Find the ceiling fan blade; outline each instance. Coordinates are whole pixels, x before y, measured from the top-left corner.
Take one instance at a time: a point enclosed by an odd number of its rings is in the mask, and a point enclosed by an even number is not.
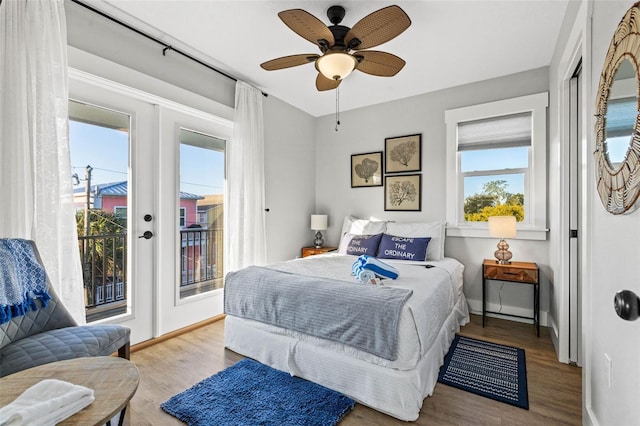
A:
[[[354,54],[356,58],[362,57],[356,68],[360,71],[371,75],[388,77],[396,75],[404,66],[406,62],[401,58],[395,55],[386,52],[378,51],[361,51]]]
[[[262,63],[260,66],[264,69],[269,71],[282,69],[306,64],[314,62],[319,56],[315,54],[301,54],[297,55],[292,55],[278,58]]]
[[[324,91],[331,90],[337,88],[340,84],[342,80],[336,80],[330,79],[326,77],[319,72],[316,81],[316,87],[318,91]]]
[[[347,34],[345,37],[345,43],[354,50],[358,50],[371,48],[386,42],[394,38],[403,32],[411,25],[411,21],[407,14],[398,6],[394,5],[379,10],[368,15],[356,23]],[[356,43],[359,39],[359,44]]]
[[[325,24],[317,18],[309,13],[301,9],[293,9],[280,12],[277,14],[283,22],[293,31],[307,40],[319,46],[320,46],[319,40],[327,40],[327,46],[332,46],[335,42],[333,34]]]

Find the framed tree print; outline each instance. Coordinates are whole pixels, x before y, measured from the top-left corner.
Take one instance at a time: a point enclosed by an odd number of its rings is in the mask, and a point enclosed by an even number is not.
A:
[[[381,151],[375,152],[351,155],[351,188],[382,186],[382,160],[383,156]]]
[[[411,174],[409,175],[393,175],[385,176],[384,191],[385,196],[384,207],[384,211],[421,211],[421,174]]]
[[[389,138],[385,138],[385,174],[390,173],[417,172],[421,171],[421,134],[412,135]]]

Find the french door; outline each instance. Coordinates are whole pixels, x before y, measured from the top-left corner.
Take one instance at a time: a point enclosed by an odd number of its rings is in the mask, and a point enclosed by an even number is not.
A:
[[[74,198],[76,203],[80,253],[82,261],[87,322],[118,322],[132,329],[131,342],[135,344],[222,313],[223,288],[224,194],[225,146],[230,137],[232,127],[229,121],[114,83],[80,73],[70,72],[70,141],[72,164],[75,179]]]
[[[157,242],[157,257],[164,260],[158,263],[157,272],[159,292],[157,324],[159,335],[223,313],[224,205],[226,142],[230,138],[231,126],[229,122],[189,109],[156,106],[159,128],[159,152],[155,180],[158,186],[158,199],[156,204],[158,237]]]

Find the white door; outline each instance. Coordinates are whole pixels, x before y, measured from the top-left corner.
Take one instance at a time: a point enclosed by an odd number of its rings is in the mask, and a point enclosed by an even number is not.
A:
[[[155,179],[158,183],[157,216],[157,255],[159,260],[156,271],[159,296],[157,323],[157,334],[161,335],[223,313],[223,283],[225,171],[225,146],[231,135],[232,127],[230,122],[195,110],[157,106],[156,111],[159,124],[159,156]]]
[[[145,221],[145,215],[153,215],[155,201],[153,175],[154,142],[153,138],[154,108],[151,104],[86,77],[82,78],[71,75],[70,80],[70,139],[72,174],[77,177],[74,195],[78,215],[79,249],[82,257],[87,322],[117,322],[131,327],[131,342],[135,344],[153,337],[154,287],[154,239],[138,238],[146,232],[155,232],[154,221]]]
[[[78,211],[79,248],[83,261],[87,321],[119,323],[131,327],[131,343],[135,344],[221,314],[223,310],[223,292],[225,145],[231,136],[232,122],[97,78],[72,72],[70,76],[70,144],[73,169],[69,172],[77,176],[74,197]]]

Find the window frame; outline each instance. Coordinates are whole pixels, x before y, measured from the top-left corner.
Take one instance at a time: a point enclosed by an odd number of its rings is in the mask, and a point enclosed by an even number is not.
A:
[[[128,216],[128,206],[124,205],[125,206],[117,205],[113,207],[114,218],[119,219],[123,219],[127,220]],[[124,210],[124,216],[119,215],[118,211],[121,211]]]
[[[548,229],[546,227],[547,185],[546,156],[548,91],[504,100],[447,110],[445,112],[447,139],[446,162],[447,166],[446,193],[447,236],[466,237],[489,237],[487,222],[465,222],[464,217],[464,199],[460,156],[458,149],[458,123],[504,116],[531,111],[532,125],[532,138],[529,150],[529,163],[528,172],[525,176],[525,222],[517,222],[518,239],[545,240]],[[483,171],[482,175],[489,175],[488,171]]]
[[[186,215],[187,215],[186,211],[186,207],[180,206],[179,209],[178,221],[179,225],[179,229],[183,229],[186,228],[187,219]],[[179,192],[178,194],[178,199],[179,197]]]

